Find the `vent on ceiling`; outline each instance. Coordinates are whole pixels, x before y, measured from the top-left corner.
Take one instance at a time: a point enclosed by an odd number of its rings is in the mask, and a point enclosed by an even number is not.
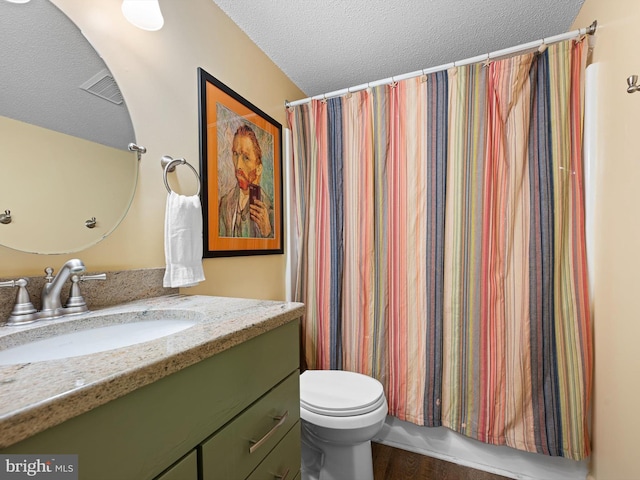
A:
[[[119,105],[123,103],[123,98],[118,86],[108,70],[104,69],[81,85],[80,88],[86,91],[115,104]]]

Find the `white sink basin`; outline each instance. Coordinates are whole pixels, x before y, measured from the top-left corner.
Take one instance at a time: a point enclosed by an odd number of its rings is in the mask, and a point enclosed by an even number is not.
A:
[[[177,333],[200,323],[195,319],[163,318],[159,315],[154,315],[153,319],[86,328],[82,330],[59,334],[46,338],[34,340],[15,346],[0,350],[0,365],[9,365],[23,363],[29,363],[67,358],[102,352],[146,342]],[[103,320],[100,325],[105,325]]]

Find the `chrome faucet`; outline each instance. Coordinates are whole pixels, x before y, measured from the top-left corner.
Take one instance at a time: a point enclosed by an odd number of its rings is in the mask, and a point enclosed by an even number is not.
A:
[[[38,315],[40,319],[49,319],[58,317],[64,314],[65,312],[61,304],[60,298],[62,287],[69,278],[72,275],[84,272],[86,268],[82,261],[78,259],[70,259],[61,268],[57,275],[53,278],[53,268],[47,267],[45,270],[47,282],[44,286],[42,291],[41,300],[42,308]]]
[[[45,268],[46,280],[42,290],[41,301],[41,310],[36,310],[31,302],[27,288],[29,281],[25,278],[0,282],[0,287],[17,287],[17,293],[13,310],[4,325],[21,325],[44,319],[53,319],[63,316],[77,314],[89,311],[87,304],[81,293],[79,284],[86,281],[107,280],[106,274],[78,275],[87,269],[80,259],[71,259],[66,262],[55,277],[53,268],[49,267]],[[71,288],[64,306],[61,305],[61,289],[69,278],[71,278]]]

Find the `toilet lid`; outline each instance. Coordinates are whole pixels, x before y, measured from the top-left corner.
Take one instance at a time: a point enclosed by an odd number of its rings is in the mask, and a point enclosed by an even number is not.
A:
[[[371,412],[384,404],[385,400],[382,384],[375,379],[359,373],[335,370],[307,370],[300,377],[300,387],[301,407],[317,414],[331,416],[347,416],[360,415]]]

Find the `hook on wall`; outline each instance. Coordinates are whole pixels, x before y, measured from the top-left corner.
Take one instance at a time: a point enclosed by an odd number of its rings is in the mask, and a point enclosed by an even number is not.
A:
[[[145,153],[146,153],[147,149],[145,147],[138,145],[134,143],[130,143],[128,146],[128,150],[137,153],[137,158],[139,162],[141,159],[141,155]]]
[[[10,210],[5,210],[5,212],[1,214],[0,215],[0,223],[3,224],[7,224],[11,223],[12,219],[10,212]]]
[[[632,75],[627,78],[628,89],[627,87],[627,93],[633,93],[639,91],[640,91],[640,85],[637,85],[638,77],[638,75]]]

